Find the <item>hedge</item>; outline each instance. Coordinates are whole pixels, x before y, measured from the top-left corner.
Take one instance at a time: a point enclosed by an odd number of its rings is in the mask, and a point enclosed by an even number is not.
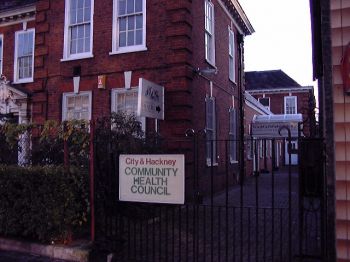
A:
[[[71,167],[67,171],[61,166],[28,167],[6,166],[0,166],[0,235],[5,236],[25,238],[42,242],[65,242],[75,233],[87,226],[89,207],[88,177],[87,173],[77,168]]]

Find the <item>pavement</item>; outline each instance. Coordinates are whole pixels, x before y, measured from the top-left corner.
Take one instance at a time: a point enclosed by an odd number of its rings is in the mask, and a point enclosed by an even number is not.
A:
[[[11,251],[6,251],[0,250],[0,261],[3,262],[70,262],[67,260],[54,259],[52,258],[46,257],[33,254],[24,253]]]

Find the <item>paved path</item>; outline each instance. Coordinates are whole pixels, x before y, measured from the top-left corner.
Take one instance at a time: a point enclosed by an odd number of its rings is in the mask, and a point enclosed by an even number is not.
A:
[[[3,262],[69,262],[65,260],[54,259],[46,257],[40,256],[33,254],[19,253],[21,252],[4,251],[0,250],[0,261]]]

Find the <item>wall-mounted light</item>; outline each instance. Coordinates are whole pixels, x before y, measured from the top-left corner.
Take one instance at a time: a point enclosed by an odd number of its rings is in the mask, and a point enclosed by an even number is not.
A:
[[[79,93],[80,79],[81,71],[81,67],[79,66],[73,68],[73,81],[74,93],[77,94]]]

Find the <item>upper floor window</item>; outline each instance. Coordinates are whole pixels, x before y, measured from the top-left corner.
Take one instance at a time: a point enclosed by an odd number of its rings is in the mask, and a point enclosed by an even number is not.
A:
[[[146,122],[144,117],[139,117],[137,116],[138,94],[138,88],[126,89],[118,88],[120,89],[113,89],[112,92],[112,106],[111,111],[114,112],[124,112],[128,114],[134,115],[139,122],[141,122],[143,132],[144,130],[145,132],[145,126]]]
[[[65,11],[65,21],[64,44],[64,59],[77,59],[84,58],[92,56],[93,24],[93,12],[94,0],[66,0]]]
[[[215,64],[215,44],[214,29],[215,25],[214,20],[214,6],[212,2],[208,0],[205,0],[205,57],[208,62],[212,65],[214,66]]]
[[[284,97],[284,113],[287,114],[296,114],[297,112],[297,97],[295,96],[288,96]]]
[[[110,54],[128,52],[141,51],[146,50],[146,0],[114,0],[113,22],[112,53]]]
[[[235,74],[235,38],[234,33],[233,31],[229,29],[229,79],[233,82],[235,82],[236,79],[234,78],[236,77]]]
[[[258,98],[258,100],[263,106],[269,110],[270,110],[270,98],[268,97],[264,97],[262,98]]]
[[[17,83],[33,82],[34,56],[34,43],[35,29],[29,29],[25,31],[17,31],[15,34],[15,50],[14,73],[14,82]]]
[[[0,35],[0,75],[2,74],[3,70],[3,35]]]
[[[62,119],[65,120],[91,120],[91,111],[92,97],[92,93],[90,92],[80,92],[79,94],[71,93],[65,93],[63,94],[63,98]]]
[[[205,104],[206,102],[206,127],[205,131],[206,131],[207,150],[206,154],[207,164],[209,165],[213,165],[217,163],[216,154],[216,115],[215,98],[213,97],[206,97]]]

